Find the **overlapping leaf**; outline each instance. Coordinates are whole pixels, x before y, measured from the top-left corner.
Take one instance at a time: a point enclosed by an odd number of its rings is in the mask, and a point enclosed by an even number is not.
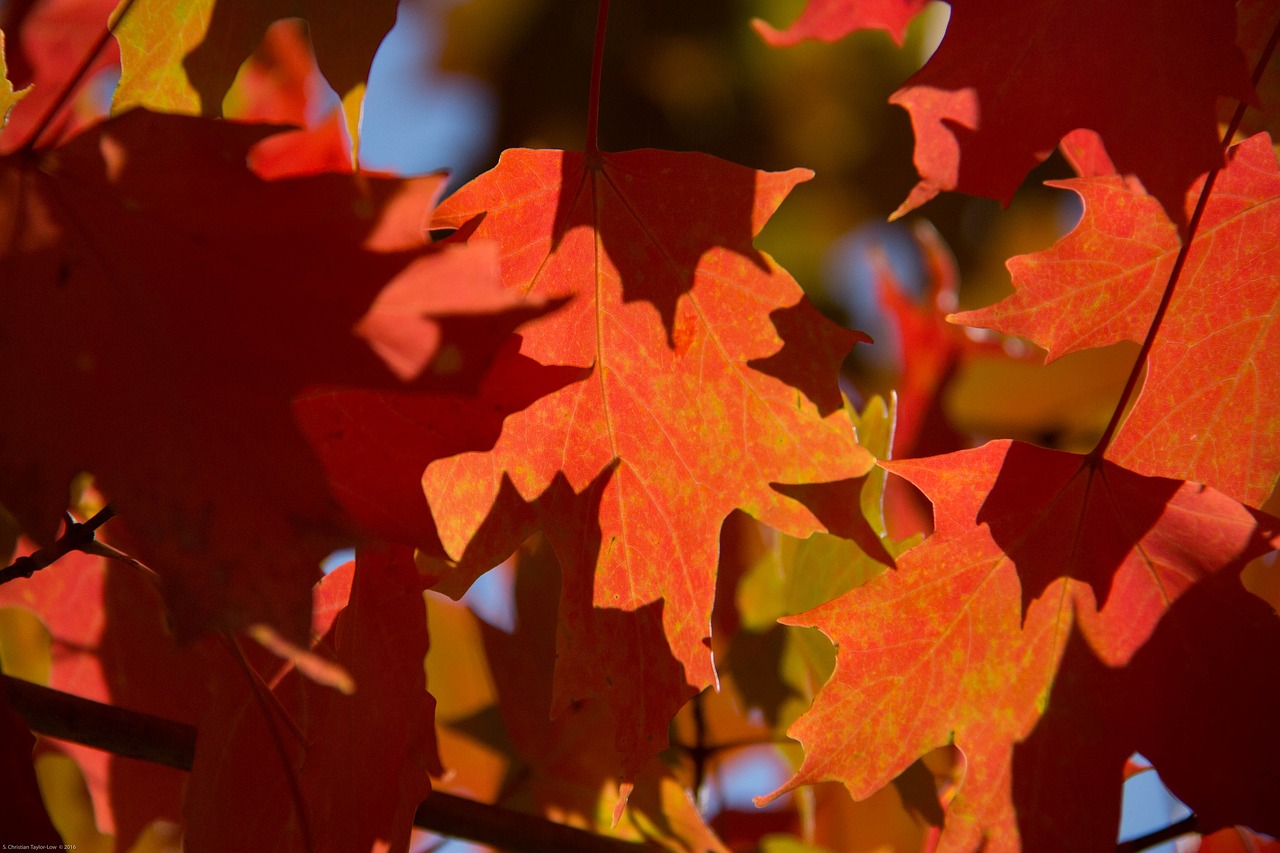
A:
[[[101,110],[85,109],[85,98],[73,97],[70,102],[78,108],[63,111],[51,125],[46,125],[50,108],[63,96],[82,60],[91,60],[84,70],[86,79],[118,64],[118,50],[111,40],[94,55],[90,55],[95,45],[104,35],[115,0],[44,0],[44,2],[7,3],[0,24],[8,35],[6,76],[21,88],[31,87],[26,97],[14,107],[5,132],[0,138],[0,153],[9,153],[28,143],[50,144],[56,138],[66,138],[100,116]],[[42,132],[42,140],[29,139],[38,129]]]
[[[1272,608],[1243,589],[1237,578],[1226,572],[1203,582],[1174,603],[1149,642],[1124,669],[1111,669],[1101,665],[1075,633],[1069,641],[1047,711],[1030,737],[1015,747],[1012,785],[1023,849],[1102,849],[1115,843],[1125,758],[1137,750],[1150,759],[1171,791],[1195,811],[1197,829],[1207,833],[1239,823],[1273,835],[1280,830],[1274,805],[1280,795],[1280,780],[1272,770],[1280,757],[1280,747],[1268,731],[1280,708],[1280,620]]]
[[[299,129],[280,132],[255,144],[249,156],[250,165],[258,174],[271,179],[350,170],[351,144],[340,106],[333,106],[326,99],[330,91],[319,69],[303,21],[281,21],[268,29],[263,41],[246,63],[224,102],[224,116],[238,120],[295,125]]]
[[[121,113],[135,107],[186,114],[221,116],[223,101],[241,65],[258,46],[270,24],[283,18],[305,18],[321,71],[341,97],[354,141],[365,85],[376,50],[395,21],[396,3],[390,0],[353,4],[330,0],[189,0],[124,0],[118,10],[114,32],[120,45],[122,74],[113,102],[113,112]]]
[[[71,694],[195,726],[209,700],[203,646],[179,648],[168,630],[161,600],[153,586],[133,568],[75,551],[26,581],[0,586],[0,607],[18,607],[36,614],[49,632],[51,661],[21,661],[26,678],[46,667],[48,686]],[[117,849],[130,849],[142,831],[156,819],[177,823],[181,817],[185,774],[174,769],[68,742],[54,741],[55,748],[73,758],[82,772],[91,797],[98,830],[115,836]]]
[[[0,130],[6,126],[11,112],[14,107],[23,97],[29,93],[26,88],[15,91],[9,79],[5,51],[5,42],[3,32],[0,30]]]
[[[752,23],[768,43],[774,46],[786,46],[795,44],[805,39],[820,39],[824,41],[835,41],[856,30],[869,29],[885,29],[898,45],[902,43],[907,25],[925,6],[928,0],[809,0],[800,16],[784,31],[778,31],[759,19]]]
[[[909,111],[916,136],[915,162],[922,179],[899,210],[899,216],[947,189],[1009,201],[1029,170],[1048,156],[1061,138],[1079,127],[1097,131],[1118,171],[1134,174],[1180,225],[1186,226],[1181,200],[1196,177],[1222,161],[1216,114],[1217,97],[1253,98],[1242,51],[1236,46],[1235,5],[1231,0],[1207,0],[1188,5],[1175,16],[1158,0],[1121,3],[1087,0],[1070,3],[984,0],[956,5],[942,43],[926,65],[889,99]]]
[[[596,745],[612,738],[616,724],[610,709],[595,697],[573,705],[553,720],[550,715],[557,640],[559,568],[549,546],[541,537],[535,546],[518,551],[514,599],[516,624],[512,634],[482,623],[479,627],[497,691],[498,709],[512,745],[514,762],[505,794],[516,802],[529,802],[538,813],[565,818],[608,835],[638,840],[651,839],[668,849],[722,853],[725,848],[706,825],[689,796],[668,770],[652,762],[638,778],[625,821],[617,821],[616,757]]]
[[[1268,56],[1268,45],[1280,24],[1280,8],[1267,0],[1240,0],[1237,6],[1238,43],[1242,49],[1251,68],[1257,68],[1264,56]],[[1243,118],[1240,128],[1247,134],[1267,131],[1274,138],[1280,134],[1280,111],[1276,108],[1280,100],[1280,68],[1271,60],[1263,66],[1261,77],[1256,77],[1257,103],[1251,104]],[[1235,108],[1232,104],[1230,108],[1221,110],[1219,119],[1227,123]]]
[[[12,156],[0,164],[3,187],[0,340],[0,395],[12,407],[0,430],[0,500],[36,540],[48,542],[67,502],[68,484],[79,471],[90,470],[121,513],[120,530],[134,534],[127,548],[164,575],[166,596],[180,633],[271,621],[296,640],[305,638],[311,585],[320,559],[353,534],[372,498],[344,486],[336,497],[297,424],[296,399],[345,388],[434,395],[474,391],[510,330],[539,311],[520,307],[497,284],[492,246],[424,250],[420,225],[442,183],[439,176],[404,181],[347,174],[264,182],[245,165],[246,150],[270,129],[134,111],[50,151]],[[433,452],[434,435],[426,429],[393,450],[407,465],[395,474],[413,484],[435,452],[456,452],[459,431]],[[347,455],[386,454],[351,432],[329,433],[324,440]],[[479,448],[495,435],[502,413],[488,410],[463,441]]]
[[[1017,849],[1015,810],[1009,792],[1013,746],[1030,734],[1057,679],[1067,637],[1077,625],[1096,657],[1115,667],[1129,663],[1173,603],[1196,583],[1219,575],[1231,578],[1247,560],[1280,544],[1277,521],[1247,509],[1221,493],[1194,484],[1137,475],[1111,463],[1004,441],[945,456],[887,464],[924,491],[935,504],[935,535],[900,559],[898,569],[789,622],[822,628],[839,646],[836,674],[791,733],[806,745],[805,764],[785,789],[824,779],[843,780],[855,797],[866,797],[927,751],[954,740],[968,758],[965,781],[948,814],[942,850],[973,850],[984,837],[989,850]]]
[[[1267,499],[1280,473],[1280,401],[1268,390],[1280,381],[1280,332],[1274,319],[1280,311],[1280,172],[1268,137],[1260,134],[1232,149],[1228,167],[1219,175],[1150,357],[1143,391],[1108,451],[1107,457],[1140,473],[1200,481],[1255,507]],[[1093,177],[1057,183],[1080,194],[1086,207],[1078,227],[1047,251],[1010,260],[1016,293],[989,308],[954,315],[953,320],[1024,336],[1047,348],[1049,358],[1122,340],[1142,341],[1159,302],[1180,246],[1176,231],[1155,200],[1116,177]],[[1197,184],[1185,198],[1186,211],[1192,210],[1201,189]]]
[[[751,239],[804,172],[760,173],[704,155],[648,151],[584,155],[550,151],[514,150],[504,153],[501,163],[440,206],[435,225],[458,227],[479,218],[474,234],[500,243],[505,285],[546,297],[573,296],[573,303],[526,330],[520,352],[541,363],[590,368],[590,378],[546,397],[507,421],[495,449],[432,464],[423,481],[448,553],[480,571],[508,555],[540,517],[565,572],[555,711],[578,698],[603,695],[620,719],[618,746],[629,774],[662,746],[670,716],[697,690],[715,680],[707,646],[719,527],[734,507],[799,536],[823,527],[814,513],[770,485],[845,481],[843,494],[856,504],[855,478],[867,472],[871,459],[856,443],[834,381],[836,367],[859,336],[821,319],[789,276],[751,246]],[[463,572],[449,583],[463,589],[475,572]]]
[[[852,541],[820,532],[802,540],[775,533],[760,557],[744,568],[734,593],[740,625],[732,635],[720,671],[732,675],[743,706],[760,710],[778,735],[810,704],[818,687],[830,676],[835,660],[828,643],[810,632],[787,631],[776,623],[780,617],[803,612],[845,593],[882,572],[886,568]],[[877,397],[870,400],[862,413],[854,417],[860,445],[879,458],[888,458],[893,440],[896,409]],[[859,510],[895,556],[907,547],[888,538],[883,506],[886,472],[879,468],[868,477],[861,494]]]
[[[434,735],[434,701],[426,689],[423,661],[428,647],[426,612],[417,572],[407,548],[376,552],[360,551],[356,562],[337,569],[317,585],[315,602],[317,651],[330,655],[353,676],[357,689],[349,696],[307,679],[291,668],[279,673],[271,664],[259,670],[275,701],[263,701],[264,682],[252,683],[247,673],[227,651],[215,659],[214,701],[200,730],[188,797],[187,850],[364,851],[406,851],[414,813],[430,790],[429,772],[439,772]],[[228,815],[253,816],[242,820],[228,820]]]
[[[1196,848],[1197,853],[1280,853],[1280,841],[1256,834],[1243,827],[1232,827],[1232,828],[1220,830],[1204,837]]]

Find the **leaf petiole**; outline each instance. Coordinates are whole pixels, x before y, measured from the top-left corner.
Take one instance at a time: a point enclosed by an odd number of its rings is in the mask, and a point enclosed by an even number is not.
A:
[[[594,39],[590,83],[585,153],[589,156],[599,153],[598,142],[598,122],[600,95],[605,36],[608,14],[609,0],[599,0]]]

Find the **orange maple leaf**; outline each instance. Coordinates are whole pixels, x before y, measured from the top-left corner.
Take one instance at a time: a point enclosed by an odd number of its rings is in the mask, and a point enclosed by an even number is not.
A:
[[[1016,809],[1009,790],[1014,744],[1029,737],[1050,698],[1063,704],[1064,649],[1073,629],[1082,634],[1092,655],[1113,668],[1129,664],[1181,596],[1209,578],[1236,576],[1247,560],[1280,546],[1280,523],[1204,486],[1129,473],[1112,462],[998,440],[980,448],[927,459],[882,463],[923,490],[935,504],[935,534],[900,558],[898,567],[835,600],[784,622],[821,628],[838,646],[837,670],[810,710],[788,732],[805,745],[805,761],[795,777],[767,799],[803,784],[832,779],[843,781],[855,798],[866,798],[931,749],[953,742],[964,751],[968,765],[959,794],[950,808],[940,850],[970,850],[985,838],[988,850],[1018,849]],[[1117,801],[1124,759],[1132,749],[1118,757],[1115,769]]]
[[[1270,391],[1280,380],[1280,241],[1280,170],[1268,136],[1262,133],[1231,149],[1229,163],[1218,177],[1189,252],[1186,266],[1154,343],[1142,392],[1105,455],[1139,473],[1204,482],[1252,506],[1262,506],[1280,475],[1280,400]],[[1117,177],[1091,177],[1053,183],[1078,193],[1086,204],[1083,218],[1074,230],[1048,250],[1008,261],[1016,293],[988,308],[951,315],[953,321],[1026,337],[1047,349],[1049,360],[1085,348],[1144,339],[1181,245],[1177,233],[1157,201]],[[1189,214],[1200,193],[1201,181],[1186,195],[1185,208]]]
[[[620,719],[618,746],[629,774],[663,746],[670,717],[693,693],[716,680],[708,646],[719,528],[732,509],[741,508],[774,526],[803,536],[819,528],[835,501],[826,493],[816,497],[814,511],[783,495],[783,485],[843,481],[848,506],[858,506],[852,479],[868,473],[872,457],[858,446],[834,379],[840,362],[860,336],[822,319],[788,274],[750,244],[753,237],[805,171],[765,174],[705,155],[647,150],[589,156],[555,151],[505,151],[498,166],[440,205],[436,227],[466,227],[501,246],[503,282],[510,288],[545,297],[573,297],[569,305],[524,331],[521,353],[541,363],[588,368],[590,377],[543,398],[507,421],[494,451],[463,455],[429,465],[423,482],[448,553],[467,567],[453,572],[444,586],[456,594],[477,574],[510,554],[541,518],[565,572],[555,710],[587,696],[603,695]]]

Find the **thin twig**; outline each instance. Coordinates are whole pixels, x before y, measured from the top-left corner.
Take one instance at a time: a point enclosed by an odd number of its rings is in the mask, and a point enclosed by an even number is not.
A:
[[[116,515],[109,503],[91,518],[84,522],[78,522],[68,512],[66,516],[66,527],[62,535],[54,543],[31,554],[19,558],[10,565],[0,571],[0,585],[18,578],[30,578],[35,572],[45,568],[72,551],[81,551],[92,553],[96,543],[95,534],[100,527]]]

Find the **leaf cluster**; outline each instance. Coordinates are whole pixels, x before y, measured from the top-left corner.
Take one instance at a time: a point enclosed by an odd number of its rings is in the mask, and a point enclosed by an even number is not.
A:
[[[916,0],[810,0],[786,30],[716,5],[597,3],[594,39],[573,8],[472,0],[447,17],[445,63],[488,77],[506,101],[497,164],[445,196],[448,175],[376,172],[361,155],[374,55],[424,8],[395,3],[43,0],[4,6],[0,48],[0,563],[0,648],[5,840],[97,850],[405,850],[431,844],[425,830],[513,849],[1100,851],[1116,847],[1124,780],[1154,771],[1193,816],[1123,850],[1195,831],[1203,851],[1275,846],[1280,829],[1278,519],[1268,513],[1280,470],[1280,170],[1273,141],[1280,11],[1266,0],[1197,0],[1173,16],[1159,2],[956,2],[937,48],[887,99],[910,117],[891,149],[912,154],[918,181],[893,186],[913,227],[876,231],[838,323],[839,290],[799,281],[772,256],[830,237],[826,214],[853,206],[855,134],[814,144],[797,101],[843,110],[834,57],[865,63],[894,44],[914,51],[939,11]],[[528,138],[561,134],[546,44],[529,74],[522,50],[554,36],[584,57],[573,77],[590,96],[567,151]],[[720,152],[812,152],[836,174],[752,168],[703,152],[735,110],[775,135],[756,150],[737,138]],[[600,146],[601,107],[626,115],[637,87],[651,102],[639,129],[613,118],[612,135],[676,140],[665,147],[610,152]],[[961,193],[1015,205],[973,235],[975,215],[952,216]],[[767,92],[770,78],[810,81],[765,106],[737,107],[750,79]],[[1039,250],[1008,249],[996,220],[1039,232]],[[974,257],[1008,265],[1009,285],[997,295]],[[531,119],[522,91],[540,78],[548,101]],[[1062,198],[1078,199],[1079,221],[1054,230]],[[632,60],[606,64],[606,34]]]

